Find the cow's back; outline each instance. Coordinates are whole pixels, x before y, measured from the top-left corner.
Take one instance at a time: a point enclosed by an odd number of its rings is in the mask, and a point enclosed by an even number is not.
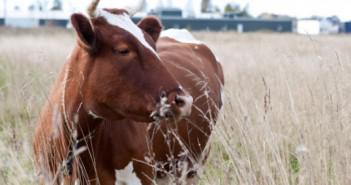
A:
[[[210,136],[213,125],[216,121],[219,109],[222,105],[222,98],[223,74],[221,66],[217,61],[215,56],[207,46],[195,40],[191,40],[190,34],[183,38],[178,40],[171,38],[167,35],[159,39],[157,43],[157,50],[166,67],[186,90],[192,95],[194,99],[191,117],[181,121],[174,125],[167,122],[162,122],[161,127],[155,128],[150,132],[151,138],[155,138],[153,145],[157,160],[162,161],[167,161],[171,149],[174,157],[184,160],[189,161],[201,162],[206,154],[203,152]],[[190,154],[186,157],[181,156],[184,152],[185,146]],[[169,137],[165,137],[165,133],[170,133],[169,130],[172,132]],[[184,30],[180,30],[180,33],[185,33]],[[159,130],[158,132],[153,132],[154,129]],[[177,134],[179,138],[173,136]],[[192,166],[196,164],[189,164]]]

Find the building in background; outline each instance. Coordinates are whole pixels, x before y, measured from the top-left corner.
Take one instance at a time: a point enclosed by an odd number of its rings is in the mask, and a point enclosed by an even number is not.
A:
[[[345,22],[344,25],[344,29],[345,33],[351,34],[351,21],[347,21],[349,22]]]
[[[211,5],[210,7],[211,3],[211,0],[202,0],[201,3],[201,12],[206,13],[207,12],[211,12]]]
[[[296,18],[268,13],[262,14],[259,17],[255,18],[249,14],[249,4],[242,7],[238,4],[232,3],[228,3],[223,12],[210,0],[183,0],[187,4],[183,8],[179,8],[179,2],[174,0],[155,0],[151,7],[147,0],[143,0],[143,5],[141,13],[137,13],[133,19],[136,21],[147,14],[157,15],[161,18],[166,28],[174,27],[181,28],[187,28],[193,30],[205,30],[222,31],[231,30],[239,32],[265,31],[274,32],[292,32],[295,30],[299,33],[306,34],[335,33],[338,29],[333,19],[303,20],[296,20]],[[34,0],[30,3],[24,4],[22,0],[3,0],[11,3],[7,6],[8,15],[4,21],[0,19],[0,23],[6,24],[7,26],[20,27],[57,26],[66,27],[70,14],[77,11],[85,11],[80,8],[84,6],[83,2],[89,4],[87,0]],[[108,1],[102,1],[102,6],[116,6],[112,0]],[[17,6],[19,2],[22,6]],[[132,3],[138,2],[134,0]]]
[[[64,10],[63,7],[64,3],[69,1],[55,0],[43,0],[25,1],[3,0],[2,2],[4,3],[3,8],[4,8],[3,12],[5,12],[3,16],[3,25],[11,27],[29,28],[42,26],[47,24],[48,25],[66,26],[67,22],[68,22],[68,18],[72,11]]]
[[[316,35],[320,34],[320,22],[319,20],[311,19],[299,19],[301,20],[297,20],[297,33],[301,34]]]
[[[183,16],[183,12],[180,8],[164,7],[159,7],[154,10],[151,10],[149,13],[149,15],[155,15],[155,16],[167,18],[168,17],[173,17],[182,18]]]
[[[321,33],[324,34],[336,34],[342,32],[343,30],[342,31],[343,24],[340,19],[336,16],[331,16],[329,17],[321,17],[319,18],[321,26]]]
[[[343,24],[340,19],[336,16],[327,17],[313,16],[313,17],[305,19],[301,19],[297,21],[297,33],[304,34],[309,34],[313,35],[320,34],[337,34],[343,31]]]
[[[184,17],[193,18],[197,17],[196,16],[196,13],[194,9],[194,4],[193,0],[187,0],[187,3],[185,8]]]

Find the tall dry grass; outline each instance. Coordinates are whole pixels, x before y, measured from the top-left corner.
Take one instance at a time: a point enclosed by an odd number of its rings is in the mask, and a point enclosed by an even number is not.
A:
[[[37,177],[34,170],[31,142],[36,120],[40,111],[42,105],[45,100],[51,85],[57,74],[60,67],[73,45],[73,34],[62,31],[48,29],[48,30],[18,30],[7,30],[1,29],[0,32],[0,184],[8,185],[37,184]]]
[[[226,81],[225,87],[226,99],[224,108],[212,138],[212,149],[210,157],[203,170],[201,184],[206,185],[212,184],[283,185],[313,184],[318,185],[331,184],[346,185],[351,184],[351,36],[321,36],[313,37],[284,34],[195,33],[196,37],[210,45],[223,63]],[[40,108],[59,69],[74,43],[74,33],[62,30],[0,30],[0,184],[18,185],[27,184],[37,184],[37,179],[33,165],[31,139]]]

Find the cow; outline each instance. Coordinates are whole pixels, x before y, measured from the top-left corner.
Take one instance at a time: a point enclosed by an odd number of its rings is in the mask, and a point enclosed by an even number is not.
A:
[[[215,56],[206,45],[198,41],[186,30],[170,30],[162,31],[162,24],[158,18],[149,16],[142,19],[135,25],[125,9],[95,9],[100,1],[94,0],[89,7],[89,18],[84,15],[76,13],[71,16],[71,22],[77,36],[77,44],[63,66],[42,109],[34,134],[33,145],[35,161],[40,177],[40,184],[100,184],[104,185],[121,184],[196,184],[199,167],[203,164],[209,151],[208,141],[223,102],[222,90],[224,82],[223,71]]]

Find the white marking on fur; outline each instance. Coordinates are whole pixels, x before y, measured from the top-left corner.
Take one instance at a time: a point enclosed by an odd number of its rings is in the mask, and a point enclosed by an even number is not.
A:
[[[140,180],[136,175],[133,168],[133,162],[130,162],[124,169],[120,170],[116,170],[115,174],[116,178],[116,180],[115,185],[119,185],[123,184],[128,185],[140,185],[142,184]]]
[[[168,37],[173,39],[179,42],[185,43],[196,44],[204,44],[204,43],[196,39],[188,30],[184,29],[176,29],[172,28],[170,29],[169,29],[162,31],[160,37]],[[217,56],[215,54],[216,61],[219,63],[221,63]],[[194,49],[197,50],[199,49],[198,46],[195,46]]]
[[[178,96],[178,98],[180,98],[185,102],[184,106],[180,108],[181,115],[179,116],[183,117],[188,116],[192,113],[191,112],[193,101],[193,97],[189,95],[185,96]]]
[[[186,43],[197,44],[203,44],[203,43],[197,40],[188,30],[184,29],[176,29],[172,28],[172,29],[165,30],[161,32],[161,37],[167,37],[171,38],[180,42]]]
[[[159,58],[158,54],[156,52],[146,40],[144,36],[144,34],[142,30],[131,20],[129,15],[125,13],[118,15],[116,15],[104,10],[99,10],[97,15],[105,18],[107,22],[111,24],[112,25],[117,26],[132,34],[135,37],[148,49],[152,52]]]

